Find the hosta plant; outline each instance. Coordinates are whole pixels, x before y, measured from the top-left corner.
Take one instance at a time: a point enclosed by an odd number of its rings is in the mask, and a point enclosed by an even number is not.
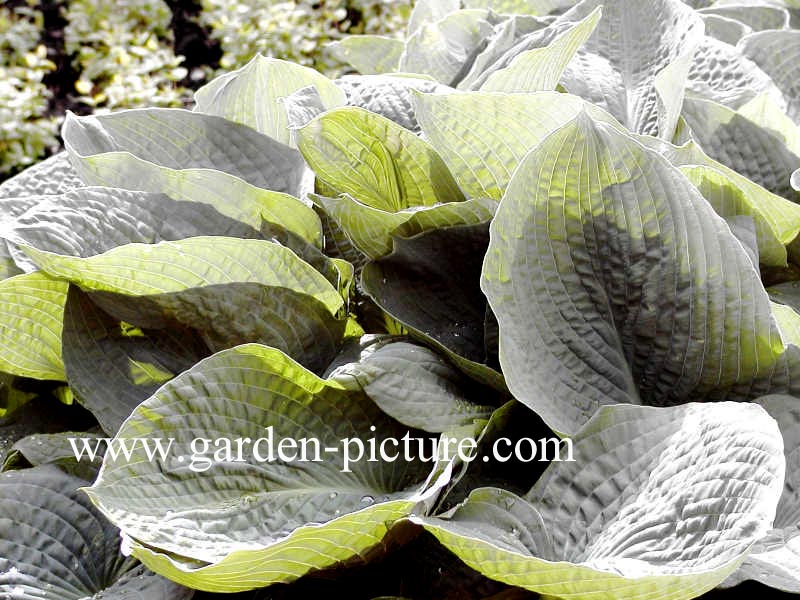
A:
[[[355,596],[687,599],[749,580],[799,594],[800,254],[800,131],[795,54],[796,7],[745,3],[693,6],[674,0],[466,2],[419,0],[403,40],[368,36],[343,39],[334,50],[361,73],[332,80],[309,67],[260,56],[198,89],[193,109],[146,108],[67,119],[62,130],[66,151],[0,185],[0,365],[6,446],[0,485],[0,593],[37,599],[57,586],[59,597],[191,597],[268,588],[252,597],[337,596],[343,580]],[[43,405],[63,420],[62,428],[37,429],[25,415]],[[386,453],[413,439],[413,451]]]

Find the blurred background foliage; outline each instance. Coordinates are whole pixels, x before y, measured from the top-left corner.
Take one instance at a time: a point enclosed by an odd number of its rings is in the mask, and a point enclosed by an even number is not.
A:
[[[58,129],[67,109],[80,114],[146,106],[188,106],[192,91],[219,73],[245,64],[256,53],[294,61],[335,76],[345,68],[328,50],[326,44],[348,34],[367,33],[399,36],[410,14],[411,0],[336,0],[279,2],[270,0],[4,0],[0,6],[0,181],[59,149]]]

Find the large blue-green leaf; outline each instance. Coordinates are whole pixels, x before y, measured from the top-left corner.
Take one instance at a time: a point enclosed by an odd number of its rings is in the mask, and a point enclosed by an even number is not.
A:
[[[682,172],[711,204],[716,212],[725,218],[734,218],[740,216],[747,216],[753,219],[758,248],[758,259],[762,264],[781,267],[787,265],[787,256],[786,245],[796,238],[800,230],[800,206],[760,188],[761,193],[756,196],[751,193],[756,185],[740,187],[729,175],[721,170],[706,165],[689,165],[679,168]]]
[[[492,92],[455,92],[448,94],[415,94],[414,101],[416,114],[426,137],[447,164],[461,187],[468,196],[500,199],[515,169],[524,156],[548,135],[563,125],[584,109],[597,118],[616,123],[610,115],[575,96],[550,92],[542,92],[527,94],[508,94]]]
[[[451,12],[441,19],[423,22],[407,40],[399,62],[399,71],[429,75],[442,84],[456,85],[466,73],[465,69],[480,51],[493,30],[490,20],[491,16],[485,9],[465,9]]]
[[[18,174],[0,183],[0,199],[8,199],[40,195],[59,194],[81,186],[82,182],[75,171],[71,166],[66,152],[59,152],[53,156],[30,167]],[[5,214],[9,203],[3,202],[3,214]]]
[[[286,110],[281,103],[281,99],[289,96],[296,91],[312,84],[316,88],[326,109],[334,108],[345,104],[345,94],[329,79],[311,68],[285,61],[266,57],[257,54],[245,66],[217,77],[195,92],[195,111],[218,116],[250,127],[284,144],[292,145]]]
[[[714,14],[737,20],[745,24],[755,31],[783,29],[789,27],[789,12],[781,6],[758,2],[752,3],[742,2],[727,4],[723,3],[700,9],[700,14]]]
[[[201,589],[229,592],[294,580],[308,572],[359,556],[380,542],[391,523],[427,501],[446,480],[448,469],[440,472],[433,463],[420,460],[352,460],[348,461],[342,439],[400,438],[409,431],[385,415],[363,393],[348,391],[334,381],[318,378],[275,349],[257,345],[244,345],[211,356],[163,387],[134,411],[117,435],[118,441],[142,436],[175,438],[169,458],[150,461],[137,449],[131,461],[106,457],[99,478],[88,491],[96,505],[121,529],[134,554],[151,568],[175,580]],[[269,461],[267,441],[259,444],[256,457],[252,445],[244,449],[241,460],[192,445],[194,438],[260,439],[271,434],[275,445]],[[315,462],[314,445],[309,443],[307,461],[293,460],[278,452],[279,439],[303,440],[318,439],[321,460]]]
[[[783,490],[772,529],[756,543],[740,568],[725,583],[726,587],[748,579],[754,579],[772,587],[794,593],[800,593],[800,399],[788,396],[768,396],[756,400],[777,422],[783,438],[786,461],[786,474]]]
[[[800,123],[800,31],[796,30],[781,31],[764,31],[746,36],[739,42],[738,47],[742,53],[757,64],[768,74],[783,93],[787,101],[788,116]]]
[[[28,378],[65,381],[64,365],[62,359],[62,341],[63,315],[67,291],[67,283],[39,272],[16,276],[0,281],[0,371]]]
[[[384,117],[357,107],[345,107],[326,112],[298,130],[298,145],[306,160],[324,184],[340,193],[347,193],[368,206],[394,212],[414,206],[432,206],[439,203],[456,202],[465,199],[442,160],[430,145],[406,129]]]
[[[790,176],[800,166],[800,157],[788,147],[786,141],[777,133],[765,128],[743,114],[715,102],[694,98],[686,98],[682,115],[692,132],[694,138],[708,155],[776,194],[791,199],[800,198],[790,185]]]
[[[335,354],[346,328],[346,300],[352,276],[350,265],[329,260],[314,249],[308,256],[312,266],[291,249],[274,241],[221,237],[194,237],[176,241],[153,244],[127,244],[90,257],[69,256],[31,246],[23,247],[42,270],[51,275],[69,280],[91,294],[97,305],[116,319],[144,328],[162,330],[178,323],[199,332],[212,351],[247,342],[268,343],[292,354],[297,360],[315,371],[321,371]],[[78,352],[77,359],[90,363],[85,352]],[[95,334],[87,334],[89,341],[96,338]],[[90,389],[93,383],[83,379]]]
[[[717,404],[693,404],[668,408],[624,406],[603,407],[571,441],[573,461],[564,460],[567,451],[562,448],[562,461],[552,462],[535,486],[522,497],[499,488],[481,488],[473,491],[465,503],[443,518],[412,517],[468,565],[494,579],[554,597],[573,599],[593,598],[682,600],[696,597],[718,585],[741,564],[752,544],[771,528],[786,468],[780,434],[773,420],[756,404]]]
[[[301,156],[296,150],[248,127],[217,116],[180,109],[150,108],[127,110],[105,115],[80,117],[69,114],[63,127],[62,135],[73,166],[86,184],[128,186],[114,181],[120,168],[136,170],[139,166],[153,172],[148,176],[155,179],[166,178],[174,185],[186,184],[177,176],[184,169],[209,169],[224,172],[257,187],[298,196],[302,190],[306,169]],[[159,172],[153,164],[179,173]]]
[[[134,243],[116,247],[104,253],[87,257],[68,256],[30,246],[23,246],[24,250],[42,270],[53,276],[69,280],[88,291],[117,293],[132,296],[150,296],[217,284],[238,283],[260,283],[264,285],[274,285],[307,294],[321,301],[333,315],[343,308],[344,300],[326,278],[287,247],[270,241],[210,236],[201,236],[181,240],[147,244]]]
[[[162,329],[176,322],[200,331],[209,347],[215,350],[246,342],[256,341],[273,345],[293,354],[297,360],[316,371],[322,370],[335,352],[345,328],[346,300],[352,275],[349,265],[329,260],[312,248],[305,255],[275,241],[221,237],[194,237],[176,241],[153,244],[127,244],[90,257],[70,256],[31,246],[23,246],[38,266],[51,275],[69,280],[92,294],[98,305],[117,318],[140,327]]]
[[[104,518],[80,489],[89,482],[67,474],[51,464],[34,468],[8,472],[0,476],[0,595],[5,598],[28,600],[55,598],[62,600],[146,598],[150,600],[190,600],[194,592],[150,572],[131,559],[121,555],[119,531]]]
[[[703,37],[704,26],[699,16],[679,0],[657,0],[643,4],[637,0],[622,0],[603,4],[603,15],[593,34],[567,68],[562,79],[562,85],[569,91],[597,104],[611,113],[632,131],[671,138],[676,121],[659,121],[660,105],[666,105],[669,113],[675,112],[672,106],[680,107],[687,74],[685,70],[676,69],[667,97],[656,89],[656,75],[676,61],[690,59]],[[564,16],[574,19],[583,18],[603,2],[599,0],[584,0]]]
[[[601,10],[599,6],[586,17],[553,39],[546,47],[529,50],[516,55],[504,68],[492,71],[480,86],[480,90],[513,93],[552,90],[556,88],[564,70],[577,51],[592,34],[601,18]]]
[[[176,240],[203,235],[212,235],[247,238],[263,238],[258,229],[222,214],[207,204],[172,200],[167,195],[102,187],[87,187],[72,190],[63,194],[36,197],[36,204],[5,226],[0,234],[14,243],[69,256],[84,257],[93,256],[129,243],[153,244],[162,241]]]
[[[786,246],[796,238],[800,224],[800,208],[794,203],[769,191],[736,171],[711,158],[700,149],[696,142],[691,141],[679,147],[665,143],[646,137],[638,137],[639,141],[663,154],[673,165],[678,167],[698,188],[721,216],[727,219],[743,215],[754,219],[761,263],[780,267],[786,264]]]
[[[267,190],[253,185],[235,176],[221,171],[205,168],[172,169],[139,158],[129,153],[122,152],[102,155],[102,160],[92,163],[98,169],[91,178],[95,184],[166,195],[176,201],[207,204],[221,214],[257,229],[266,221],[280,226],[311,243],[321,245],[321,225],[313,210],[289,194]]]
[[[344,39],[334,42],[331,46],[331,50],[336,57],[348,63],[362,75],[376,75],[395,72],[399,69],[400,59],[405,47],[404,42],[399,39],[376,35],[348,35]]]
[[[476,198],[464,201],[443,203],[432,206],[412,206],[395,212],[372,207],[360,202],[347,193],[335,198],[312,196],[315,200],[338,225],[357,248],[370,258],[376,259],[393,252],[393,236],[410,237],[431,230],[462,225],[473,225],[489,221],[494,213],[496,202],[489,198]]]
[[[66,152],[61,152],[24,170],[20,173],[0,183],[0,223],[18,216],[36,203],[39,196],[62,193],[83,185],[77,174],[71,166]],[[10,249],[5,243],[0,243],[0,280],[23,273],[15,262]]]
[[[494,25],[494,32],[487,38],[485,46],[475,57],[467,73],[458,84],[458,89],[477,89],[484,80],[492,73],[509,65],[517,55],[525,51],[516,52],[515,45],[523,42],[533,33],[548,28],[549,20],[521,14],[512,14],[505,19]],[[549,40],[549,34],[542,32],[541,37]],[[544,40],[539,44],[535,44],[531,49],[543,46]]]
[[[430,349],[403,341],[396,341],[368,346],[355,361],[337,367],[329,377],[350,389],[363,391],[386,413],[407,426],[430,432],[443,432],[472,422],[477,419],[488,419],[494,408],[485,404],[492,401],[487,389],[476,386],[440,356]]]
[[[735,46],[740,39],[752,31],[750,27],[739,21],[734,19],[716,14],[699,12],[699,13],[705,24],[705,33],[707,37],[711,37],[727,44]]]
[[[98,307],[87,294],[75,286],[70,286],[63,309],[63,356],[67,379],[78,402],[93,414],[105,432],[112,436],[137,405],[154,393],[161,385],[211,353],[198,332],[174,320],[165,322],[162,328],[143,331],[108,314]]]
[[[687,89],[691,94],[720,103],[733,108],[737,108],[761,93],[767,93],[777,101],[783,101],[782,95],[770,77],[755,63],[744,55],[734,46],[706,35],[695,51],[687,82]]]
[[[419,132],[419,125],[414,114],[412,103],[412,89],[427,93],[445,92],[453,88],[434,81],[411,76],[371,76],[367,75],[359,76],[350,75],[339,78],[334,82],[347,93],[347,101],[348,105],[359,107],[383,116],[416,133]]]
[[[500,325],[500,363],[513,396],[537,411],[554,430],[567,433],[576,431],[602,404],[614,403],[670,405],[710,395],[744,399],[758,395],[774,376],[779,390],[788,385],[782,378],[789,365],[797,366],[796,356],[790,360],[772,316],[769,300],[747,252],[725,223],[686,178],[663,157],[621,131],[581,114],[537,146],[520,165],[504,196],[491,227],[491,240],[484,264],[482,285]]]
[[[496,340],[491,334],[491,320],[487,318],[486,299],[480,289],[480,275],[488,240],[488,225],[484,223],[435,229],[409,238],[396,237],[393,253],[367,264],[362,271],[362,288],[389,317],[399,322],[416,340],[432,346],[470,376],[501,391],[505,389],[502,377],[495,369]]]
[[[0,468],[3,472],[20,469],[45,465],[55,465],[74,476],[91,481],[95,479],[99,471],[105,449],[99,441],[99,436],[104,434],[98,426],[88,431],[63,431],[56,433],[35,433],[18,439],[8,450]],[[75,452],[69,438],[83,438],[98,442],[97,451],[94,460],[80,460],[76,459]]]

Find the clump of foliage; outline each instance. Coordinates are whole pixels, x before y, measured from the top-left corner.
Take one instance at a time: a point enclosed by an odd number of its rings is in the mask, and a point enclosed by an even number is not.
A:
[[[797,89],[800,43],[790,7],[741,4],[693,8],[677,0],[581,2],[419,0],[402,40],[372,35],[342,39],[333,49],[362,73],[334,79],[301,64],[260,56],[198,89],[193,110],[157,107],[66,119],[62,132],[67,150],[0,185],[3,213],[0,295],[0,361],[7,411],[19,414],[44,397],[66,416],[82,409],[94,417],[82,434],[15,430],[0,486],[0,592],[7,594],[172,598],[263,589],[267,597],[309,597],[310,581],[353,583],[372,568],[371,584],[351,596],[641,598],[687,599],[748,580],[800,594],[800,306],[797,241],[800,225],[800,125]],[[351,461],[340,451],[306,463],[226,450],[224,440],[259,439],[268,427],[274,438],[317,439],[325,449],[348,439],[385,448],[387,440],[431,437],[475,446],[474,461],[443,454]],[[129,456],[108,450],[100,465],[74,460],[68,438],[101,434],[120,440],[172,439],[168,456],[131,444]],[[542,463],[496,456],[492,450],[558,435],[575,459]],[[191,469],[198,439],[220,440],[201,470]]]
[[[16,1],[0,12],[0,99],[2,103],[0,142],[0,177],[16,172],[57,148],[56,132],[63,120],[64,106],[82,114],[148,106],[178,107],[188,105],[193,90],[210,78],[261,53],[309,65],[331,75],[342,69],[345,63],[332,55],[327,43],[351,33],[394,34],[402,28],[410,12],[409,1],[385,2],[381,0],[321,2],[204,1],[126,0],[114,3],[102,0],[61,0],[49,3],[31,0],[26,3]],[[54,19],[45,27],[43,15],[46,7]]]
[[[47,58],[46,48],[39,43],[42,20],[41,12],[25,5],[12,8],[0,7],[0,177],[16,168],[21,168],[32,164],[50,148],[57,146],[56,136],[57,126],[54,118],[47,116],[49,92],[41,80],[56,67]]]

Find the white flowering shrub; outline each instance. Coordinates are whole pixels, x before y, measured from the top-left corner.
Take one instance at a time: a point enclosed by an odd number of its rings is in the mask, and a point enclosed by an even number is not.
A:
[[[103,0],[72,0],[66,12],[65,44],[67,53],[75,55],[75,65],[81,74],[75,86],[81,100],[95,108],[97,113],[117,108],[130,108],[148,105],[167,106],[180,106],[189,93],[177,83],[186,76],[186,69],[180,66],[184,57],[176,56],[172,50],[173,39],[169,26],[172,12],[163,0],[122,0],[114,3]]]
[[[282,2],[251,0],[203,0],[203,10],[199,19],[211,30],[211,35],[220,41],[224,53],[219,65],[223,70],[243,64],[256,53],[291,60],[332,75],[344,65],[332,55],[326,44],[351,33],[392,34],[403,30],[411,9],[411,0],[388,1],[384,0],[323,0],[316,2],[305,0]]]
[[[0,178],[33,163],[50,147],[57,145],[55,120],[47,115],[49,93],[42,81],[45,75],[54,69],[55,65],[47,59],[46,48],[39,43],[42,14],[29,7],[20,7],[12,10],[0,6]]]

